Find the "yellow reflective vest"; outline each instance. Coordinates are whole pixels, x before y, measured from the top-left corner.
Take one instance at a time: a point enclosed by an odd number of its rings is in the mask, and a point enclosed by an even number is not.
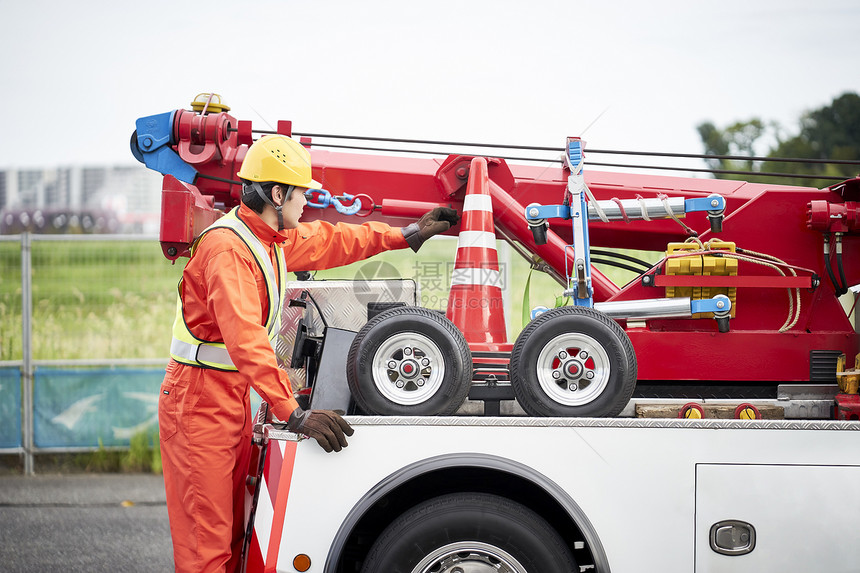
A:
[[[285,295],[286,279],[286,267],[284,253],[279,247],[275,249],[278,274],[276,274],[266,248],[249,227],[236,215],[238,206],[204,230],[196,240],[195,244],[210,230],[218,228],[227,228],[234,232],[248,248],[264,274],[269,305],[269,314],[265,325],[270,341],[274,349],[276,337],[280,331],[281,303]],[[190,332],[185,321],[182,303],[182,282],[180,279],[177,307],[173,328],[173,336],[170,352],[172,358],[183,364],[226,371],[238,371],[235,366],[224,343],[203,340],[196,337]]]

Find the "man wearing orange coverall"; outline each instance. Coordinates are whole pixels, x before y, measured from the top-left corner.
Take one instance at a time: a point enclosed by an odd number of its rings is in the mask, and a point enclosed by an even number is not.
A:
[[[348,264],[387,250],[409,247],[416,251],[430,237],[446,230],[459,219],[454,209],[436,208],[402,230],[377,222],[354,225],[321,222],[299,223],[308,189],[322,188],[312,177],[309,151],[288,137],[275,135],[261,138],[250,147],[238,175],[245,182],[242,204],[202,233],[195,244],[180,283],[180,302],[174,327],[170,361],[161,390],[159,406],[160,443],[176,571],[181,572],[232,572],[238,566],[243,538],[244,489],[251,449],[252,418],[248,390],[253,386],[279,420],[287,420],[290,429],[315,439],[328,452],[344,448],[353,428],[334,411],[301,409],[293,396],[287,374],[278,368],[272,344],[278,327],[286,267],[292,271],[324,269]]]

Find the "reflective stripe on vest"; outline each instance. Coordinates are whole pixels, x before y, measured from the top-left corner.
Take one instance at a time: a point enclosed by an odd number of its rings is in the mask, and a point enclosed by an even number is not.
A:
[[[203,231],[194,244],[211,230],[218,228],[227,228],[233,231],[248,248],[264,275],[269,306],[269,312],[265,325],[270,343],[274,349],[277,336],[280,330],[281,302],[285,296],[286,282],[286,268],[284,255],[280,248],[275,248],[275,256],[278,267],[278,274],[276,275],[266,248],[259,239],[237,215],[238,206]],[[190,332],[185,321],[181,295],[183,282],[180,280],[176,315],[173,327],[173,338],[170,351],[172,359],[187,365],[231,371],[237,370],[224,343],[203,340],[196,337]]]

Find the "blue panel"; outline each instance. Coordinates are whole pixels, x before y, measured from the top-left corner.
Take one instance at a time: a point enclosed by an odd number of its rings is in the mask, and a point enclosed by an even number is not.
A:
[[[164,369],[77,369],[73,370],[37,368],[34,381],[34,446],[39,447],[97,447],[100,439],[103,446],[127,446],[132,436],[140,432],[157,432],[157,408],[160,386],[165,374]]]
[[[0,448],[16,448],[22,446],[21,422],[21,400],[21,373],[19,367],[0,369]]]
[[[131,437],[140,432],[158,433],[157,407],[161,383],[165,375],[165,369],[63,369],[37,368],[34,382],[34,445],[41,448],[58,447],[98,447],[100,441],[103,446],[128,446]],[[251,395],[252,415],[259,406],[261,399],[252,391]]]

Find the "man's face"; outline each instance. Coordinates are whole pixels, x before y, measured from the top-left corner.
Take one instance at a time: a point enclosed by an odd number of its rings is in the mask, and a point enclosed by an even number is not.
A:
[[[298,226],[301,215],[302,217],[303,209],[307,202],[305,196],[307,189],[300,187],[295,187],[290,195],[289,199],[284,202],[282,211],[284,228],[291,229]]]

